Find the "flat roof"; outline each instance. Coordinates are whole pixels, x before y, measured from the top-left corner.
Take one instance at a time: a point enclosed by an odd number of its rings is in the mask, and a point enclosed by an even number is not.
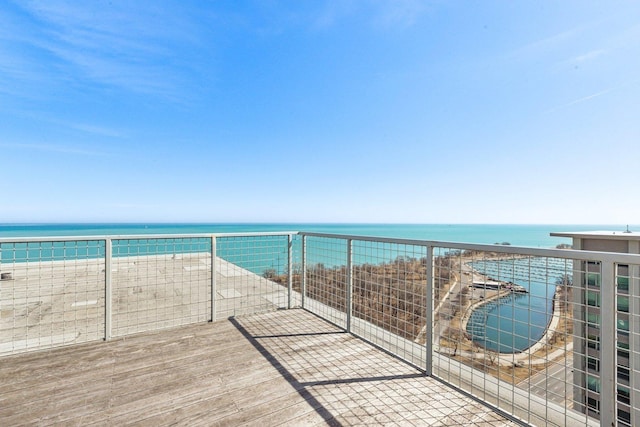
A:
[[[550,233],[551,236],[558,237],[582,238],[601,239],[605,239],[609,240],[613,239],[618,240],[640,240],[640,232],[633,231],[629,232],[623,230],[621,231],[593,231],[571,232],[554,232]]]
[[[404,425],[487,425],[505,427],[518,425],[501,413],[356,337],[305,310],[291,309],[190,325],[118,338],[105,342],[100,341],[3,358],[0,365],[1,391],[0,424],[6,426],[44,423],[85,425],[94,422],[115,425],[130,423],[160,426],[177,424],[244,425],[375,425],[393,422]]]

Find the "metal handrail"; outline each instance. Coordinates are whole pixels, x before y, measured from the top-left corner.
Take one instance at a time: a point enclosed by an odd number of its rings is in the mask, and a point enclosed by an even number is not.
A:
[[[623,253],[550,248],[546,249],[521,246],[486,244],[455,242],[432,240],[413,239],[384,237],[349,235],[308,232],[300,232],[296,233],[302,236],[341,239],[346,240],[365,241],[382,243],[401,244],[429,247],[434,247],[462,250],[471,250],[487,252],[494,252],[507,254],[524,255],[544,257],[549,257],[587,261],[608,261],[633,264],[640,263],[640,254],[631,254]]]
[[[286,307],[292,309],[294,252],[292,248],[294,236],[301,236],[301,250],[299,260],[302,264],[302,273],[300,286],[302,307],[306,309],[307,293],[308,250],[309,238],[335,239],[345,242],[346,252],[340,254],[348,271],[345,315],[347,331],[352,332],[354,322],[363,322],[352,314],[353,271],[354,265],[353,254],[358,242],[368,242],[425,247],[427,259],[434,259],[435,248],[465,251],[489,252],[530,257],[546,257],[568,260],[600,263],[602,284],[600,289],[601,331],[601,369],[599,374],[601,381],[601,425],[609,425],[616,421],[616,302],[615,269],[618,264],[640,265],[640,254],[634,254],[550,248],[549,249],[513,246],[385,237],[350,235],[297,231],[276,232],[161,234],[29,237],[0,237],[0,244],[13,244],[39,242],[104,242],[106,251],[98,257],[104,260],[105,311],[104,338],[110,340],[112,333],[112,274],[111,263],[115,261],[111,245],[115,240],[210,239],[212,249],[204,251],[211,254],[211,281],[209,285],[211,294],[211,320],[216,321],[216,288],[216,253],[217,239],[243,237],[287,236],[286,248],[287,260],[286,270],[288,276],[286,286],[287,298]],[[435,360],[437,355],[431,334],[427,334],[422,363],[426,373],[431,375],[442,369]],[[425,308],[427,322],[434,324],[433,294],[434,266],[428,261],[426,273],[427,304]],[[636,316],[631,307],[629,317]],[[530,402],[539,399],[529,395]],[[449,364],[460,363],[452,359]],[[514,390],[513,399],[517,397]]]
[[[296,231],[283,231],[281,232],[262,232],[230,233],[205,233],[183,234],[146,234],[124,235],[103,235],[81,236],[53,236],[31,237],[0,237],[0,243],[18,243],[41,242],[89,241],[97,241],[109,239],[114,240],[134,240],[157,239],[203,238],[204,239],[215,237],[247,237],[270,236],[286,236],[300,234]]]

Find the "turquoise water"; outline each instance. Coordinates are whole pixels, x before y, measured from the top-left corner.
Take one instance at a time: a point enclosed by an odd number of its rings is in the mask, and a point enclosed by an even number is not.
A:
[[[339,234],[356,235],[486,244],[506,242],[518,246],[541,247],[553,247],[560,243],[568,243],[569,239],[549,236],[550,231],[576,230],[575,226],[522,225],[418,224],[313,224],[291,223],[257,224],[70,224],[0,224],[0,238],[5,237],[109,236],[160,234],[165,235],[178,234],[304,231]],[[0,248],[0,260],[19,262],[29,260],[55,260],[100,257],[104,256],[104,245],[98,241],[85,242],[59,242],[20,244],[3,243]],[[179,252],[210,251],[207,240],[188,239],[170,242],[139,239],[135,241],[114,241],[113,256],[119,256],[174,253]],[[279,270],[286,253],[282,253],[282,246],[278,248],[273,244],[274,267]],[[341,259],[319,259],[329,268],[343,263]],[[400,252],[390,251],[387,259],[381,259],[377,262],[392,261]],[[219,255],[234,255],[234,250],[219,247]],[[354,262],[367,262],[366,256],[360,256],[356,248]],[[239,264],[253,271],[257,268],[246,261]]]
[[[327,224],[305,223],[233,224],[152,224],[70,224],[0,224],[0,237],[88,236],[110,235],[167,234],[218,233],[274,231],[303,231],[359,235],[432,240],[456,242],[489,244],[507,242],[512,245],[542,248],[554,247],[561,243],[570,243],[570,239],[549,236],[549,232],[599,230],[603,229],[624,230],[624,225],[533,225],[457,224]]]

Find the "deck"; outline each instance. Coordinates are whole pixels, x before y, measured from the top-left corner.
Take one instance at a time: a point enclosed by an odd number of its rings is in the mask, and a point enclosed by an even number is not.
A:
[[[517,424],[489,408],[409,366],[304,310],[296,309],[272,312],[136,335],[101,343],[92,343],[46,351],[22,354],[2,358],[0,365],[0,425],[133,425],[257,425],[262,427],[276,425],[353,425],[504,426]]]

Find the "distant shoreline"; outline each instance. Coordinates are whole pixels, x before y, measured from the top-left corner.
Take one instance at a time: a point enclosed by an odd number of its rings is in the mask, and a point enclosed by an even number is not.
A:
[[[531,225],[505,224],[386,224],[364,223],[188,223],[90,223],[31,223],[27,224],[9,223],[0,224],[0,238],[17,237],[87,236],[102,235],[182,234],[248,232],[301,231],[381,237],[432,240],[461,243],[482,244],[508,243],[513,246],[541,248],[553,248],[562,243],[570,243],[570,239],[550,236],[551,232],[578,231],[585,231],[604,228],[617,229],[622,226],[538,224]]]

